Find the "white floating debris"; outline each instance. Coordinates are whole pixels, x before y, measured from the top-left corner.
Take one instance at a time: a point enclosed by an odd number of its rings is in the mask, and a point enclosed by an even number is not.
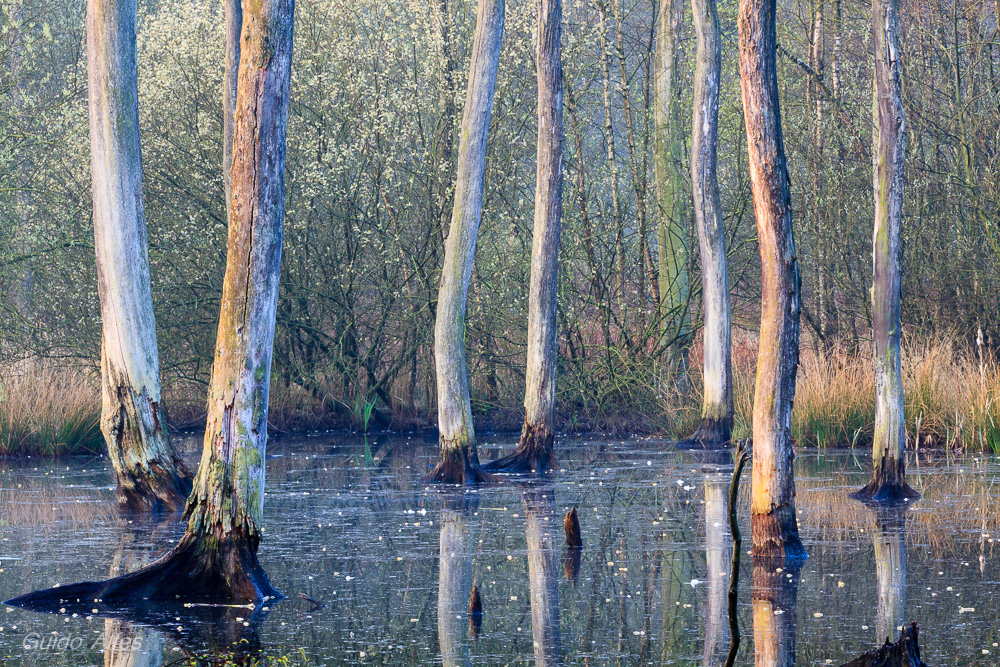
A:
[[[816,612],[812,615],[816,618],[821,618],[825,615],[824,614],[820,612]]]

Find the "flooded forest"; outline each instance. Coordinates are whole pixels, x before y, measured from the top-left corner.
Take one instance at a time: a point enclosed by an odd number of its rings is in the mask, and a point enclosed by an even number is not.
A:
[[[1000,520],[1000,4],[961,0],[0,0],[0,601],[0,666],[299,667],[326,665],[714,665],[886,667],[992,665],[1000,658],[1000,570],[993,558]]]

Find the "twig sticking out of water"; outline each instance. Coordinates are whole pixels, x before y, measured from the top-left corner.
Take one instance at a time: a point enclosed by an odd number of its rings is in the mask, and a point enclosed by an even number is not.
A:
[[[737,517],[737,506],[740,477],[744,467],[750,458],[747,442],[743,441],[738,445],[736,453],[736,462],[730,486],[728,503],[730,527],[733,543],[731,562],[730,585],[728,593],[728,615],[731,638],[730,648],[725,663],[725,667],[732,667],[736,659],[741,640],[737,612],[738,593],[741,547],[742,542]]]
[[[471,592],[468,610],[470,629],[470,633],[474,641],[478,639],[482,624],[482,614],[483,614],[481,597],[477,586],[473,585]]]

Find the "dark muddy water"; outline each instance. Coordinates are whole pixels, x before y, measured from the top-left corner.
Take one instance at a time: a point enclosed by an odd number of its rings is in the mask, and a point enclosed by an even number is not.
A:
[[[270,443],[262,563],[287,599],[255,612],[249,609],[163,608],[138,625],[85,612],[50,615],[0,608],[0,662],[5,665],[171,665],[234,652],[281,659],[290,665],[390,664],[397,665],[554,665],[721,665],[729,643],[726,603],[730,550],[726,502],[731,465],[701,461],[656,441],[606,442],[567,440],[558,445],[563,470],[547,483],[522,486],[509,483],[475,493],[441,492],[418,482],[434,458],[434,448],[406,439],[372,441],[368,456],[361,441],[320,435]],[[865,452],[803,452],[796,464],[800,530],[811,557],[798,568],[775,571],[743,558],[739,616],[744,639],[738,664],[778,665],[841,664],[879,643],[905,620],[920,624],[922,656],[932,666],[1000,663],[1000,601],[995,538],[1000,540],[1000,458],[924,454],[909,461],[910,482],[924,497],[902,513],[878,515],[846,497],[869,475]],[[0,600],[43,587],[107,576],[141,564],[167,549],[182,531],[178,523],[123,522],[114,511],[107,460],[29,460],[0,463]],[[566,511],[578,507],[585,547],[577,563],[567,557],[561,522]],[[472,584],[480,591],[484,609],[481,628],[470,627],[467,607]],[[748,549],[747,469],[741,520]],[[189,440],[191,465],[196,464],[198,441]],[[483,447],[482,458],[495,457],[498,445]],[[319,609],[299,594],[326,604]]]

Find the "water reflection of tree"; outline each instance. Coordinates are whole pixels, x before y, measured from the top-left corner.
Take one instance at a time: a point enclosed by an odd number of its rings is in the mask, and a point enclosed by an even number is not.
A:
[[[716,473],[708,473],[704,481],[704,504],[707,583],[707,601],[704,624],[704,641],[702,665],[720,665],[728,647],[727,602],[728,586],[727,574],[730,564],[732,545],[728,524],[728,478]]]
[[[164,642],[163,635],[151,628],[133,624],[118,618],[106,618],[105,623],[104,650],[104,667],[159,667],[162,663],[163,646]],[[149,538],[158,526],[139,526],[130,523],[123,530],[113,557],[109,575],[110,579],[141,568],[152,561],[152,555],[147,546],[155,541]]]
[[[872,510],[875,518],[876,530],[872,531],[876,564],[878,596],[876,624],[876,642],[880,643],[887,638],[893,640],[897,637],[898,629],[904,624],[905,602],[906,561],[905,526],[907,506],[900,507],[877,507]]]
[[[471,570],[472,552],[478,520],[475,512],[478,505],[478,496],[474,494],[443,495],[439,523],[440,529],[438,585],[438,640],[443,667],[471,665],[468,642],[468,607],[471,588]]]
[[[752,608],[755,660],[756,667],[794,667],[795,661],[796,605],[801,561],[786,561],[767,559],[755,559],[753,566],[752,583]]]
[[[561,641],[558,584],[559,555],[558,551],[560,522],[555,502],[553,486],[547,485],[541,487],[525,488],[521,494],[526,516],[525,532],[526,536],[532,622],[532,633],[536,667],[548,667],[561,664]]]

